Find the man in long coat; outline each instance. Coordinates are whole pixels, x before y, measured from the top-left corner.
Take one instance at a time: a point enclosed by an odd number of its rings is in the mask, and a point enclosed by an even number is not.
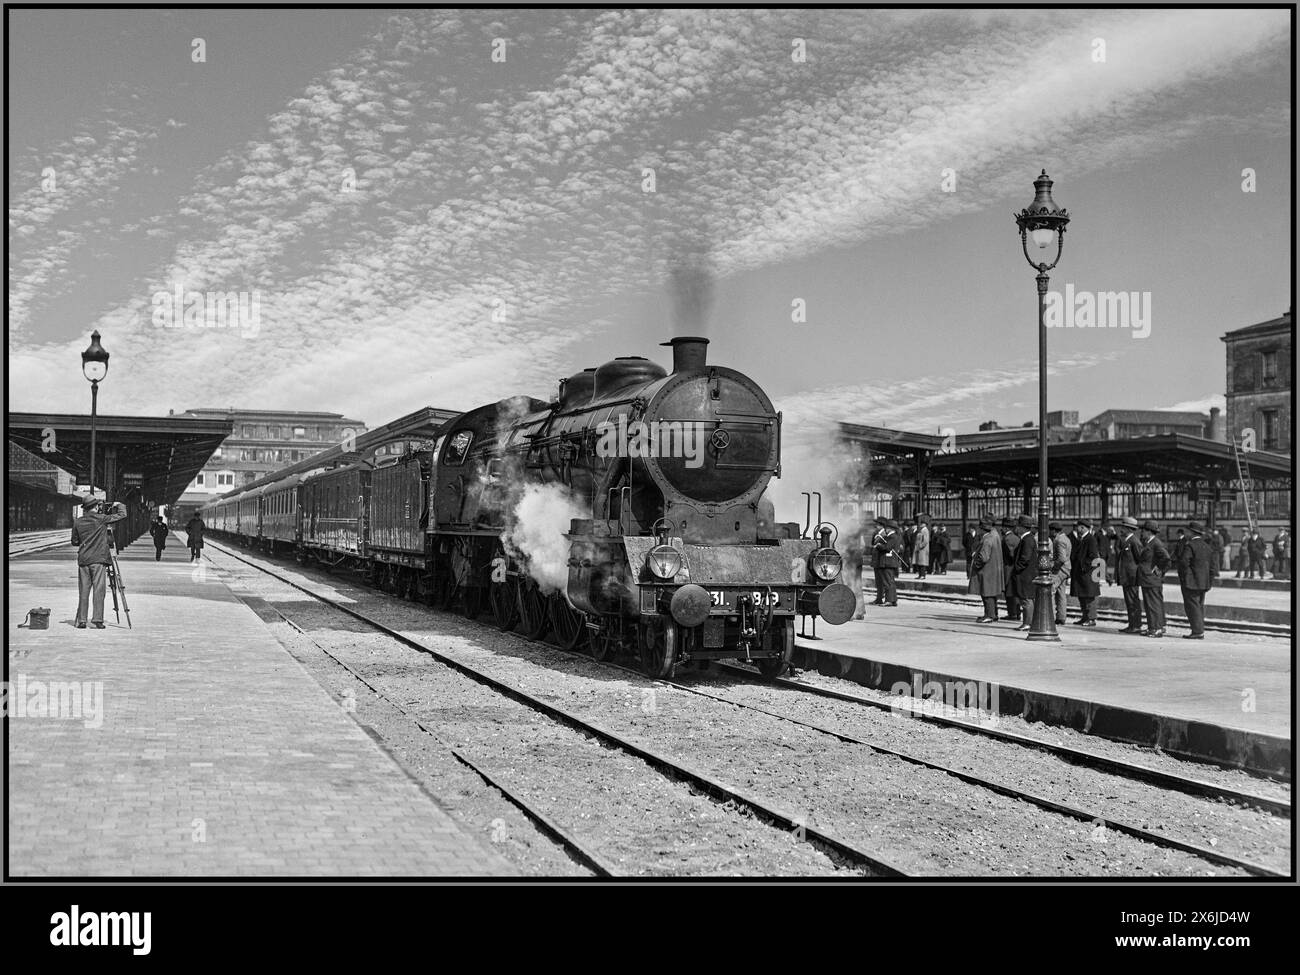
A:
[[[1060,524],[1054,523],[1049,526],[1049,534],[1052,540],[1053,550],[1053,593],[1055,604],[1055,620],[1058,625],[1067,624],[1068,594],[1068,584],[1070,580],[1072,568],[1072,535],[1062,531]]]
[[[947,566],[951,558],[950,547],[950,538],[945,524],[938,524],[931,539],[932,567],[938,575],[947,575]]]
[[[1260,580],[1265,577],[1264,559],[1267,548],[1264,540],[1257,529],[1252,531],[1247,542],[1248,562],[1248,568],[1246,578],[1253,578],[1257,567]]]
[[[1116,580],[1122,589],[1127,616],[1127,625],[1120,633],[1140,634],[1142,630],[1142,600],[1138,574],[1138,564],[1140,553],[1140,545],[1137,537],[1138,523],[1134,517],[1124,517],[1117,535]]]
[[[190,562],[199,560],[201,556],[201,551],[204,545],[204,533],[206,525],[196,511],[186,526],[187,538],[187,544],[190,550]]]
[[[966,564],[968,575],[970,571],[970,565],[980,544],[981,535],[977,523],[969,523],[963,535],[964,560]]]
[[[1198,522],[1192,521],[1187,525],[1190,536],[1182,550],[1178,565],[1178,572],[1184,605],[1191,631],[1184,639],[1204,639],[1204,607],[1205,593],[1212,587],[1214,574],[1213,569],[1214,549],[1206,540],[1202,527]]]
[[[1001,520],[999,532],[1003,547],[1003,573],[1004,579],[1003,592],[1006,608],[1004,619],[1010,620],[1019,619],[1018,601],[1012,590],[1012,580],[1016,551],[1019,539],[1015,532],[1015,523],[1009,516]]]
[[[1099,549],[1098,539],[1093,532],[1090,520],[1081,518],[1075,523],[1076,539],[1072,548],[1071,593],[1080,603],[1081,616],[1076,625],[1096,627],[1096,600],[1099,596],[1101,580],[1104,576],[1104,560]]]
[[[983,611],[976,621],[982,623],[997,621],[997,598],[1005,589],[1003,562],[1003,545],[1001,535],[995,530],[991,517],[982,517],[980,523],[983,535],[968,567],[968,592],[979,595],[983,602]]]
[[[1156,522],[1148,520],[1142,525],[1138,572],[1146,619],[1146,628],[1144,636],[1161,638],[1165,636],[1165,621],[1163,591],[1163,577],[1170,565],[1170,556],[1167,548],[1159,536],[1159,529]]]
[[[917,515],[915,533],[913,537],[913,566],[919,579],[924,579],[929,567],[931,534],[928,522],[928,517],[924,515]]]
[[[877,518],[875,525],[875,529],[870,540],[871,555],[875,593],[874,605],[884,605],[884,585],[880,570],[880,553],[877,546],[885,529],[885,519]]]
[[[884,519],[882,530],[877,536],[873,546],[875,557],[875,564],[881,579],[881,590],[885,606],[897,606],[896,578],[901,564],[901,548],[902,542],[897,522],[892,519]]]
[[[1037,576],[1038,558],[1038,542],[1032,519],[1026,514],[1017,518],[1016,531],[1018,539],[1012,577],[1012,591],[1022,614],[1018,630],[1029,630],[1033,618],[1035,589],[1034,581]]]

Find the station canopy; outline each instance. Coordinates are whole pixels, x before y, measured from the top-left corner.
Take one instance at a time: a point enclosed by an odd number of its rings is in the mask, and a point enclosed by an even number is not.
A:
[[[95,422],[98,486],[108,488],[115,499],[129,490],[138,488],[143,499],[161,505],[174,503],[234,427],[229,420],[98,415]],[[73,475],[79,483],[89,483],[91,424],[90,415],[14,413],[8,415],[7,439]]]
[[[1093,485],[1158,483],[1217,483],[1226,485],[1238,479],[1237,457],[1233,445],[1180,434],[1164,434],[1125,439],[1048,444],[1049,480],[1052,485]],[[1021,486],[1038,480],[1038,448],[1034,446],[1015,446],[931,455],[928,475],[946,480],[949,489],[956,487]],[[1249,476],[1257,480],[1289,482],[1294,471],[1291,457],[1259,450],[1240,454],[1249,468]]]
[[[964,488],[1019,487],[1038,482],[1038,428],[1026,427],[967,433],[953,439],[957,449],[950,449],[943,435],[895,430],[890,428],[840,423],[841,440],[858,446],[878,460],[908,463],[916,469],[902,468],[911,477],[924,471],[927,479],[944,481],[949,491]],[[1048,443],[1049,481],[1054,486],[1090,486],[1149,483],[1217,483],[1226,485],[1238,480],[1237,453],[1231,444],[1180,434],[1163,434],[1124,439]],[[1252,479],[1289,486],[1293,473],[1293,461],[1289,456],[1261,451],[1240,453]]]

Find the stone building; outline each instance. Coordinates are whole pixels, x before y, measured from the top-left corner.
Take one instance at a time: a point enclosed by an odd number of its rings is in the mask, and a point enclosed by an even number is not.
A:
[[[1220,337],[1226,346],[1226,396],[1227,430],[1230,438],[1240,443],[1253,436],[1255,449],[1286,454],[1291,454],[1292,421],[1293,341],[1294,324],[1292,310],[1279,317],[1229,332]]]

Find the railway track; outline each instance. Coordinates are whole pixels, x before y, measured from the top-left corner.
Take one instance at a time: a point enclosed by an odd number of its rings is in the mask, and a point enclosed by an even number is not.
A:
[[[908,717],[995,740],[1003,741],[1055,756],[1073,765],[1090,768],[1186,794],[1226,802],[1288,818],[1292,817],[1292,804],[1286,800],[1230,788],[1200,779],[1178,775],[1133,762],[1127,762],[1092,752],[954,718],[922,708],[879,700],[809,684],[790,678],[781,678],[772,683],[746,667],[723,664],[725,671],[755,683],[763,683],[832,700],[838,700],[887,712],[902,713]]]
[[[371,617],[242,556],[225,546],[208,541],[221,552],[360,622],[409,648],[428,655],[449,668],[537,712],[643,761],[662,774],[686,783],[715,800],[737,804],[764,821],[789,831],[799,830],[807,840],[847,862],[868,870],[875,876],[903,877],[909,874],[880,857],[845,840],[808,826],[796,815],[755,797],[710,775],[629,740],[598,724],[585,720],[568,710],[494,677],[456,658],[409,637]],[[574,854],[589,858],[592,854],[570,837],[565,846],[572,841]]]
[[[273,605],[268,604],[273,612],[335,664],[435,741],[459,763],[471,771],[519,811],[545,835],[559,846],[576,861],[591,870],[596,876],[617,877],[616,869],[597,853],[591,850],[529,802],[518,791],[508,787],[500,773],[490,772],[480,763],[476,763],[461,751],[445,741],[407,708],[382,691],[364,675],[311,637],[289,617]]]
[[[11,558],[34,553],[64,546],[69,544],[70,529],[43,533],[37,533],[16,537],[11,536],[7,538],[7,556]]]
[[[863,746],[907,763],[949,775],[961,781],[1071,819],[1093,823],[1156,846],[1179,851],[1256,876],[1278,878],[1288,876],[1269,867],[1103,815],[933,761],[870,740],[677,681],[655,681],[662,685],[784,721],[839,741]],[[229,555],[399,640],[403,644],[431,655],[455,669],[493,686],[517,700],[536,701],[538,710],[649,762],[661,771],[686,780],[710,794],[738,801],[769,821],[788,826],[798,822],[791,814],[744,795],[703,773],[666,758],[519,690],[407,637],[373,619],[339,604],[223,547]],[[1051,754],[1065,761],[1191,795],[1225,801],[1289,818],[1290,803],[1074,749],[935,715],[924,714],[938,723]],[[809,837],[844,856],[888,873],[903,874],[866,851],[857,850],[837,838],[808,830]],[[891,705],[782,679],[776,686],[895,711]],[[647,679],[641,672],[610,661],[599,664]],[[734,666],[726,670],[757,680],[757,675]],[[594,663],[586,654],[551,648]]]
[[[1290,638],[1292,634],[1291,626],[1241,621],[1216,620],[1206,618],[1204,630],[1228,633]],[[958,593],[949,595],[932,591],[921,592],[899,589],[897,595],[899,599],[911,602],[929,602],[968,607],[975,613],[979,607],[974,597]],[[1112,610],[1097,610],[1097,621],[1127,623],[1127,617],[1124,613]],[[1171,629],[1190,630],[1190,626],[1185,616],[1166,615],[1166,626]],[[874,594],[874,589],[864,591]]]

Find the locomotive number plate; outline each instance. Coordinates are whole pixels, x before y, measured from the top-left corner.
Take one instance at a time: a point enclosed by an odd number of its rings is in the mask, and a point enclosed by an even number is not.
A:
[[[789,609],[793,607],[793,598],[791,594],[778,591],[752,590],[709,590],[712,609],[739,612],[741,597],[748,597],[750,609],[783,608]]]

